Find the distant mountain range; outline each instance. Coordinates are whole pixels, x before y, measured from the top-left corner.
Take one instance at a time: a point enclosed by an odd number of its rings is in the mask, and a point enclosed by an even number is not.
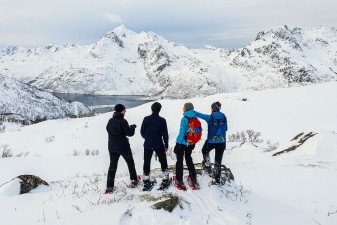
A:
[[[337,76],[337,29],[320,27],[313,29],[290,28],[286,26],[268,31],[258,33],[257,38],[244,48],[228,50],[209,46],[199,49],[191,49],[183,45],[171,42],[151,32],[136,33],[120,25],[111,32],[106,33],[97,43],[90,45],[51,45],[30,49],[15,47],[10,47],[0,50],[0,73],[29,84],[46,91],[69,93],[121,95],[149,95],[155,97],[189,98],[196,96],[203,96],[217,93],[283,87],[336,80]]]
[[[34,122],[38,122],[49,119],[55,119],[69,117],[76,117],[89,116],[93,114],[86,106],[79,102],[74,102],[70,103],[56,97],[50,93],[39,90],[36,88],[0,74],[0,121],[11,122],[18,122],[24,124],[28,124]]]

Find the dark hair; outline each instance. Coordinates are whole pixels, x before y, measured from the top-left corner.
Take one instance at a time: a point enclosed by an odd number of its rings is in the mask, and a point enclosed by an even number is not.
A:
[[[125,106],[121,104],[117,104],[115,107],[115,111],[117,112],[121,112],[125,110]]]
[[[162,107],[162,105],[158,102],[156,102],[152,104],[151,108],[152,112],[157,113],[159,113]]]

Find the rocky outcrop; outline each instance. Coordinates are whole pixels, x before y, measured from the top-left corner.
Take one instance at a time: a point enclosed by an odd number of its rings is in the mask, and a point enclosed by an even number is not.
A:
[[[32,190],[40,186],[40,185],[44,185],[49,186],[49,184],[45,181],[39,177],[34,175],[21,175],[16,178],[20,179],[20,194],[24,194],[28,193]]]

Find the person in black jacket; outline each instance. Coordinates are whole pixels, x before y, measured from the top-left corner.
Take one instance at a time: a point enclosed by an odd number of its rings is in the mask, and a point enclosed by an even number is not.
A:
[[[151,105],[152,114],[144,118],[141,127],[141,136],[145,139],[144,144],[144,158],[143,173],[144,187],[151,185],[149,180],[150,176],[150,169],[151,159],[154,151],[158,157],[161,164],[161,168],[163,173],[163,182],[169,182],[169,177],[167,160],[166,153],[168,149],[168,139],[169,141],[168,133],[167,124],[165,119],[159,116],[159,113],[162,107],[160,103],[156,102]]]
[[[115,107],[115,111],[112,118],[109,121],[106,127],[109,136],[108,149],[109,149],[110,163],[107,179],[107,186],[106,193],[112,193],[114,186],[114,181],[118,163],[119,157],[122,156],[126,162],[129,170],[131,182],[131,187],[136,187],[138,183],[137,175],[134,161],[128,138],[126,137],[128,136],[130,137],[134,135],[136,126],[134,124],[129,126],[128,122],[124,118],[126,111],[125,107],[121,104],[117,104]]]

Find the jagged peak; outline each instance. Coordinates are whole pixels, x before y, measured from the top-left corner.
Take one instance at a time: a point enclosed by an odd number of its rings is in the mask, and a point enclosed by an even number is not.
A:
[[[128,34],[132,34],[136,33],[132,31],[133,30],[127,29],[123,24],[115,28],[112,32],[116,34],[118,36],[126,36]]]

